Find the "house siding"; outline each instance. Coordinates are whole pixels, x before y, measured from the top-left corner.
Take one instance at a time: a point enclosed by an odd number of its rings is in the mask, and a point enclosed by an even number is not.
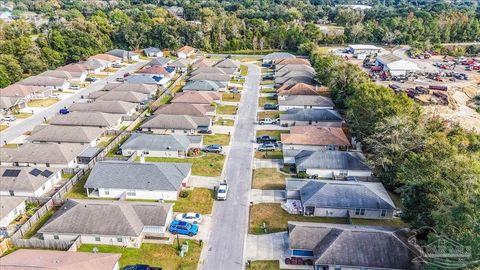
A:
[[[98,188],[98,196],[90,194],[89,193],[89,197],[112,198],[119,198],[125,193],[127,199],[138,199],[155,200],[159,200],[164,199],[162,200],[176,201],[178,198],[178,191],[146,190],[141,190],[135,189],[135,196],[129,195],[128,196],[127,189],[114,189]]]
[[[43,240],[54,240],[73,241],[79,236],[82,243],[85,244],[111,245],[116,246],[134,247],[137,248],[141,247],[143,236],[133,237],[135,236],[111,236],[99,235],[100,238],[98,242],[95,238],[98,236],[92,235],[66,234],[43,233]],[[119,242],[117,238],[121,237],[123,241]],[[55,239],[55,235],[58,235],[58,239]]]
[[[183,158],[187,155],[185,151],[155,151],[146,149],[144,150],[123,149],[122,149],[122,155],[125,156],[130,156],[135,153],[139,157],[142,153],[144,157],[168,157],[179,158]]]
[[[307,168],[305,172],[309,175],[318,175],[319,178],[332,178],[333,175],[337,177],[351,176],[360,177],[370,177],[372,173],[371,172],[370,170],[366,171],[354,170],[342,170],[334,169],[336,170],[328,169],[311,169]],[[346,172],[347,174],[341,176],[341,172]],[[297,172],[299,172],[298,168],[297,167]]]
[[[4,217],[0,220],[0,227],[6,227],[19,215],[25,213],[26,203],[24,200],[22,203],[21,203]]]
[[[333,109],[333,107],[329,106],[321,106],[311,105],[313,106],[305,105],[279,105],[279,111],[286,111],[290,109]]]
[[[73,168],[77,167],[76,158],[75,159],[70,161],[71,162],[61,164],[51,163],[46,164],[46,163],[25,162],[18,162],[18,164],[15,163],[17,162],[0,162],[0,165],[9,166],[25,167],[33,166],[48,167],[63,168],[67,167],[69,168]]]
[[[321,121],[323,122],[315,121],[303,121],[285,120],[281,120],[280,123],[280,125],[293,126],[306,126],[310,125],[315,126],[334,127],[342,127],[342,122],[338,121],[332,122]]]
[[[330,146],[324,145],[307,145],[289,144],[282,144],[282,147],[283,151],[288,150],[308,150],[313,151],[332,150],[338,150],[339,148],[338,146],[334,145]]]

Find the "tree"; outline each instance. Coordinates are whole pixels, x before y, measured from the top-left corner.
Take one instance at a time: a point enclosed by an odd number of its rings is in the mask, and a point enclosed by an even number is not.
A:
[[[3,88],[11,84],[11,82],[10,80],[5,66],[1,65],[0,66],[0,88]]]
[[[13,55],[7,54],[0,54],[0,67],[4,66],[3,67],[3,69],[6,70],[8,80],[13,83],[14,82],[19,81],[22,77],[23,71],[18,61]]]

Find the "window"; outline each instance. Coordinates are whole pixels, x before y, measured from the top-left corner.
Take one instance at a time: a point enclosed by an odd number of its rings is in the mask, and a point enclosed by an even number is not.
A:
[[[46,163],[46,167],[50,167],[50,163]]]
[[[134,190],[131,190],[127,191],[127,196],[136,196],[136,191]]]
[[[385,209],[381,209],[381,216],[384,217],[386,216],[387,210]]]
[[[335,270],[341,270],[341,267],[339,266],[335,266]]]
[[[11,196],[15,196],[15,194],[13,190],[9,190],[10,197]]]
[[[123,242],[123,237],[119,236],[117,238],[117,242],[121,242],[119,243]]]
[[[344,170],[339,172],[339,176],[348,176],[348,171]]]
[[[149,155],[149,151],[143,151],[144,156],[145,155]]]
[[[361,215],[361,216],[365,215],[365,209],[361,208],[356,208],[355,211],[355,215]]]
[[[109,190],[110,189],[104,189],[104,195],[110,195]]]
[[[59,240],[59,235],[55,234],[54,233],[53,237],[55,240]]]
[[[100,236],[95,236],[95,241],[100,242],[101,240]]]

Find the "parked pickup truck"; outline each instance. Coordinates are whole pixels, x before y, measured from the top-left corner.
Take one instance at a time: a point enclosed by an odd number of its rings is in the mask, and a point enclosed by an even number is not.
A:
[[[279,119],[276,119],[266,118],[264,119],[259,120],[258,119],[257,124],[262,125],[271,124],[269,125],[274,125],[279,123]]]
[[[266,135],[262,136],[260,136],[256,138],[256,142],[259,143],[275,142],[278,141],[274,138],[270,136]]]

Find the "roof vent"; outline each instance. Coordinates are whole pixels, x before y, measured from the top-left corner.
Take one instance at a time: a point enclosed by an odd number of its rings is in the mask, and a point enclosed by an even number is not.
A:
[[[167,149],[170,150],[171,148],[171,146],[167,146]]]

